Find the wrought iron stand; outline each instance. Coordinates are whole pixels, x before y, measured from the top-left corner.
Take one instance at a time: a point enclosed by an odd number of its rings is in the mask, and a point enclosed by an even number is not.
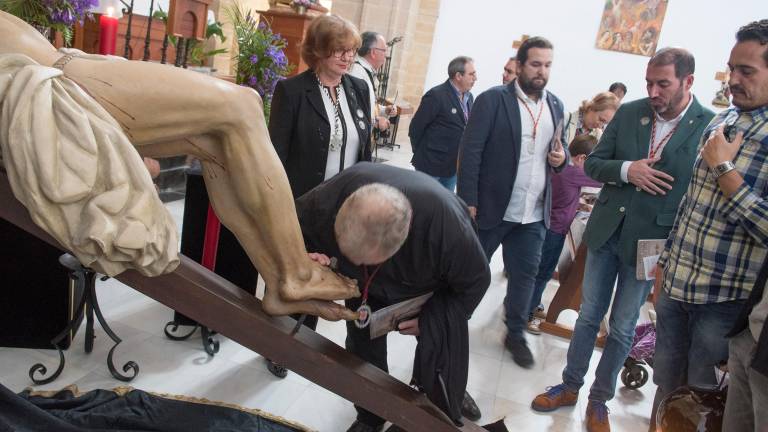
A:
[[[219,341],[212,337],[217,333],[207,327],[196,323],[188,333],[180,335],[174,334],[182,324],[174,320],[175,321],[170,321],[165,325],[164,332],[169,339],[176,341],[186,340],[192,336],[199,327],[201,331],[201,337],[203,348],[208,355],[213,356],[219,351],[220,347]]]
[[[93,325],[94,312],[102,328],[115,344],[110,350],[107,359],[107,364],[110,372],[114,378],[121,381],[128,382],[135,378],[139,372],[139,365],[133,361],[129,361],[124,364],[121,370],[128,375],[121,374],[114,366],[113,357],[115,349],[122,341],[111,329],[107,323],[99,307],[95,289],[97,273],[90,269],[81,265],[75,257],[69,254],[64,254],[59,258],[59,262],[71,271],[70,276],[75,283],[82,284],[82,296],[72,319],[64,329],[50,342],[58,350],[59,358],[59,363],[57,368],[48,378],[43,377],[47,372],[46,366],[41,363],[37,363],[30,368],[29,375],[33,382],[38,385],[50,383],[60,375],[65,365],[65,358],[62,350],[58,344],[80,323],[84,314],[86,319],[86,329],[84,345],[84,351],[89,354],[92,350],[95,337]],[[35,373],[39,373],[40,378],[35,378]],[[109,277],[105,276],[100,279],[105,280]]]

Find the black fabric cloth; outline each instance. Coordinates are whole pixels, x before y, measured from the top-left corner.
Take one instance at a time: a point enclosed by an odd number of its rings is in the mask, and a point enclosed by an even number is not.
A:
[[[515,90],[515,79],[507,85],[493,87],[478,96],[461,142],[460,164],[457,185],[457,193],[470,206],[477,207],[477,221],[480,229],[485,230],[493,228],[502,223],[516,180],[521,151],[521,114]],[[565,163],[558,168],[547,169],[544,208],[545,225],[549,227],[551,204],[551,171],[559,172],[568,165],[570,157],[564,132],[561,137],[566,157]],[[554,127],[564,122],[564,106],[561,100],[548,91],[546,101],[551,114]]]
[[[144,431],[183,432],[245,431],[258,432],[293,432],[305,430],[275,421],[259,415],[227,407],[167,399],[152,395],[140,390],[132,390],[124,395],[108,390],[93,390],[78,396],[68,389],[63,390],[50,397],[31,395],[27,390],[17,395],[0,384],[0,432],[52,431],[61,432]]]
[[[749,326],[749,316],[754,308],[762,299],[766,283],[768,280],[768,259],[766,259],[762,266],[750,295],[735,322],[734,326],[727,337],[733,337],[739,334]],[[766,320],[761,331],[760,338],[757,342],[755,353],[752,362],[751,367],[756,371],[768,377],[768,320]]]
[[[278,82],[273,96],[268,127],[271,140],[287,174],[294,198],[299,197],[321,183],[324,179],[333,119],[328,118],[316,76],[311,69],[293,77]],[[371,122],[370,116],[371,112],[369,90],[364,80],[345,74],[341,81],[351,113],[357,125],[358,113],[363,113],[362,120],[366,128],[356,127],[361,149],[357,160],[364,161],[371,161],[372,151],[370,144]]]
[[[419,317],[420,334],[414,360],[412,384],[423,391],[428,397],[456,423],[460,423],[462,415],[461,408],[467,383],[469,346],[467,321],[464,317],[464,312],[459,304],[452,302],[444,293],[439,293],[432,297],[422,310]]]
[[[413,219],[407,240],[394,256],[382,264],[370,286],[368,303],[374,311],[389,305],[431,292],[439,293],[456,313],[464,327],[482,298],[490,282],[490,270],[465,204],[456,196],[426,174],[379,164],[358,163],[296,200],[297,213],[308,252],[319,252],[338,259],[339,272],[357,280],[362,289],[364,282],[364,269],[355,265],[342,256],[334,235],[334,225],[337,212],[344,200],[361,186],[375,182],[387,184],[403,192],[413,206]],[[347,324],[346,349],[387,372],[386,337],[370,340],[368,329],[357,329],[352,322]],[[384,420],[361,411],[360,420],[368,424],[382,424]],[[360,306],[361,298],[346,301],[346,306],[354,310]],[[369,266],[369,273],[373,272],[375,266]]]
[[[414,155],[412,161],[415,168],[432,176],[445,177],[450,177],[456,174],[457,157],[459,146],[466,124],[461,103],[449,80],[430,89],[422,98],[409,126],[409,135]],[[470,92],[468,100],[468,109],[472,110],[473,97]]]

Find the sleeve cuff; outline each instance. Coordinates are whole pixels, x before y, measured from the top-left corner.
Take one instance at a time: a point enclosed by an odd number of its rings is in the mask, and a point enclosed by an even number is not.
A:
[[[746,183],[742,183],[735,194],[730,198],[722,209],[721,212],[728,221],[732,223],[738,223],[742,217],[750,212],[750,209],[754,207],[759,199],[751,190],[751,189]]]
[[[630,161],[626,161],[622,163],[620,170],[620,176],[621,180],[625,183],[629,183],[628,177],[628,173],[629,167],[630,166],[632,162]]]

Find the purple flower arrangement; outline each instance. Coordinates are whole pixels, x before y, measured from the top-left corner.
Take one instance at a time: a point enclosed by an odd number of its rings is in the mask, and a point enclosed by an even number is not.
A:
[[[268,121],[272,96],[276,85],[281,80],[292,70],[293,66],[289,65],[284,50],[287,44],[286,40],[279,34],[273,33],[270,27],[263,21],[257,23],[250,10],[244,13],[236,4],[226,10],[230,20],[233,24],[238,44],[238,52],[236,56],[236,83],[252,88],[259,93],[263,101],[265,117]]]
[[[90,10],[98,6],[98,0],[0,0],[0,10],[8,12],[41,29],[52,29],[61,33],[68,46],[72,36],[72,26],[77,23],[82,24],[86,18],[91,18]]]
[[[311,7],[310,6],[313,2],[309,0],[293,0],[291,4],[292,4],[293,7],[297,7],[301,6],[307,8]]]

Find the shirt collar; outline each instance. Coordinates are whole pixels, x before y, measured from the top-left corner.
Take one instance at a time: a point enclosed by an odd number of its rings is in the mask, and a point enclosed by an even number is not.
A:
[[[357,57],[356,62],[357,62],[365,69],[371,72],[375,71],[374,70],[371,64],[364,57],[358,56]]]
[[[743,111],[738,108],[735,108],[735,111],[739,114],[745,113],[750,115],[753,121],[759,121],[763,120],[764,121],[768,120],[768,105],[762,107],[754,109],[750,111]]]
[[[518,79],[514,79],[514,86],[516,95],[524,101],[535,104],[539,103],[532,99],[526,94],[523,91],[519,85]],[[542,90],[540,101],[546,99],[547,95],[546,89]]]
[[[463,101],[461,92],[460,92],[451,79],[448,80],[448,81],[455,94]],[[464,98],[466,98],[468,92],[464,94]]]
[[[679,123],[686,113],[692,104],[694,97],[692,93],[690,93],[690,98],[688,103],[684,110],[677,116],[671,120],[667,120],[662,117],[658,113],[654,111],[654,113],[658,122],[671,123]]]

